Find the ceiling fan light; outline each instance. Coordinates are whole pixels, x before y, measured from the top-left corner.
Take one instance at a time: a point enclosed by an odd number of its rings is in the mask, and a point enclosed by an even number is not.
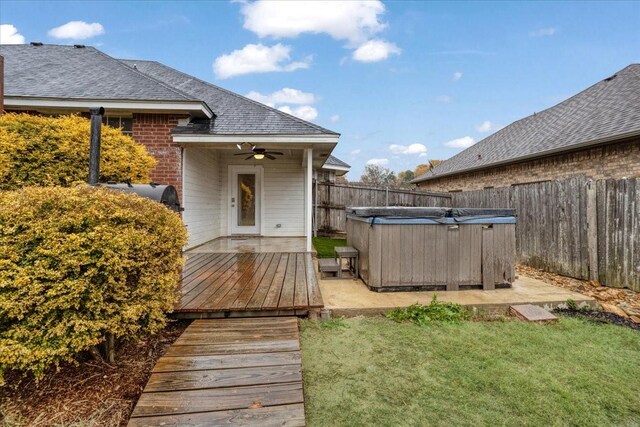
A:
[[[243,144],[239,143],[235,145],[237,146],[236,147],[240,150],[242,150],[242,148]]]
[[[256,153],[255,155],[254,153],[254,158],[258,160],[260,160],[264,159],[265,155],[261,153]]]

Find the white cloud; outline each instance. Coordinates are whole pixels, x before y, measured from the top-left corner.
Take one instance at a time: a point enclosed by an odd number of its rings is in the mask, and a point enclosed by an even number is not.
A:
[[[401,49],[397,47],[394,43],[390,43],[379,39],[370,40],[359,47],[353,52],[353,59],[362,62],[376,62],[385,60],[392,54],[401,54]]]
[[[461,79],[463,75],[463,73],[458,71],[456,72],[454,72],[452,77],[454,81],[457,81]]]
[[[104,34],[105,32],[104,27],[99,23],[89,23],[82,21],[71,21],[63,25],[52,29],[47,33],[51,37],[59,39],[68,39],[81,40]]]
[[[390,162],[389,161],[387,158],[371,158],[373,159],[369,159],[366,163],[368,165],[377,165],[381,166],[386,165]]]
[[[423,154],[426,155],[427,149],[425,145],[416,143],[405,146],[403,145],[393,144],[389,146],[390,151],[394,154],[398,154],[413,155],[417,154],[422,156]]]
[[[313,107],[307,105],[303,106],[293,109],[289,106],[285,105],[277,109],[286,113],[297,117],[303,120],[310,121],[314,120],[318,115],[317,110]]]
[[[358,155],[360,154],[362,150],[360,149],[354,149],[356,150],[352,150],[350,154],[354,156]]]
[[[460,138],[449,141],[444,144],[446,146],[452,148],[467,148],[471,146],[475,143],[475,141],[472,137],[468,136],[467,136]]]
[[[340,120],[340,116],[337,114],[335,114],[329,117],[329,119],[330,121],[334,123]]]
[[[252,91],[247,94],[246,97],[265,104],[272,106],[279,104],[312,104],[316,102],[316,98],[314,94],[291,88],[284,88],[282,89],[267,95],[262,94],[256,91]]]
[[[260,37],[293,38],[305,33],[326,34],[337,40],[347,40],[354,46],[362,43],[375,34],[383,30],[387,25],[379,20],[385,11],[385,5],[380,1],[264,1],[258,1],[244,4],[240,10],[244,17],[244,28],[255,33]]]
[[[532,37],[545,37],[552,36],[557,32],[557,28],[553,27],[544,27],[546,28],[541,28],[530,32],[529,35]]]
[[[488,120],[484,121],[475,127],[476,131],[484,133],[497,131],[497,130],[501,129],[501,126],[494,123]]]
[[[15,26],[10,24],[2,24],[0,27],[0,44],[24,44],[25,40],[24,36],[20,34]]]
[[[437,97],[436,96],[436,101],[442,103],[449,103],[453,102],[453,98],[451,96],[447,95],[441,95]]]
[[[217,78],[224,79],[240,75],[253,73],[276,72],[288,72],[300,69],[308,68],[311,61],[309,56],[303,61],[290,62],[290,47],[279,43],[271,47],[260,44],[248,44],[240,50],[236,50],[228,54],[221,55],[214,60],[213,68]]]

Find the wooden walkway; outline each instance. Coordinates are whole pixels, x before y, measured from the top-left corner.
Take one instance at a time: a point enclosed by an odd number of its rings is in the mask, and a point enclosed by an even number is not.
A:
[[[195,320],[157,363],[129,421],[129,427],[150,426],[196,426],[229,425],[256,426],[305,426],[298,322],[297,318],[272,318],[224,319]]]
[[[324,307],[312,260],[311,253],[197,253],[189,256],[183,271],[180,300],[174,311],[174,316],[182,318],[237,317],[292,315],[306,315],[311,311]]]

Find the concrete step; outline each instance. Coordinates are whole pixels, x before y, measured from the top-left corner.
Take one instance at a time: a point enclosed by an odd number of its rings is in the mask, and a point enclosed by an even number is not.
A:
[[[510,313],[521,320],[525,321],[534,322],[538,322],[545,323],[554,322],[558,320],[558,318],[550,312],[541,307],[535,305],[529,304],[525,304],[521,305],[514,305],[510,306]]]

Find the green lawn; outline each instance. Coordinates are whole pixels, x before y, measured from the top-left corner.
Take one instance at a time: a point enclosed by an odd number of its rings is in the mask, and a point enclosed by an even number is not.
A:
[[[346,246],[346,239],[335,238],[325,237],[313,237],[313,244],[318,254],[318,258],[330,258],[335,256],[334,247],[337,246]]]
[[[556,325],[536,325],[516,321],[476,322],[423,326],[378,318],[372,319],[356,318],[328,322],[302,321],[302,349],[307,418],[309,426],[634,426],[640,426],[640,333],[631,329],[564,317]]]

